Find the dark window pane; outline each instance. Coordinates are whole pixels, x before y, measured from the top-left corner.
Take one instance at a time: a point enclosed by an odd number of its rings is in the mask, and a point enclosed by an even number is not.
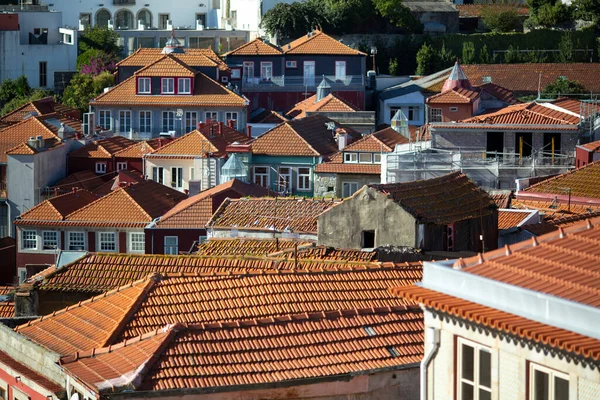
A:
[[[568,400],[569,390],[569,384],[568,380],[567,380],[557,377],[554,378],[555,384],[555,400]]]
[[[473,400],[474,398],[474,393],[473,386],[467,383],[463,382],[461,386],[461,400]]]
[[[479,392],[479,400],[491,400],[491,392],[490,392],[480,389]]]
[[[473,381],[474,377],[474,348],[465,344],[462,344],[462,371],[461,375],[463,379],[467,379],[468,380]]]
[[[491,353],[485,350],[480,350],[479,353],[480,360],[479,361],[479,384],[491,389]]]
[[[535,370],[534,375],[534,400],[549,400],[549,375],[539,370]]]

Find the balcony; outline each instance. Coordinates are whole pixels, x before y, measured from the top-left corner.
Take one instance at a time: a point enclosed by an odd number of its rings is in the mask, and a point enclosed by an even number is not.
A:
[[[315,92],[317,87],[321,82],[324,77],[319,77],[305,78],[301,76],[274,76],[268,79],[257,77],[244,77],[241,79],[242,91],[253,92],[294,91],[299,91]],[[347,75],[343,78],[336,78],[335,76],[327,75],[325,77],[330,86],[332,91],[364,90],[365,82],[364,76],[360,75]]]

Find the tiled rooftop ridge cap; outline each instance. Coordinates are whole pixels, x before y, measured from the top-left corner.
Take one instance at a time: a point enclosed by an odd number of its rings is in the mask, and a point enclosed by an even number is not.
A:
[[[488,261],[491,261],[497,258],[510,255],[515,252],[528,249],[558,239],[566,238],[567,236],[593,229],[600,229],[600,225],[594,225],[589,218],[580,223],[564,228],[559,226],[557,231],[545,234],[541,236],[510,245],[506,245],[502,248],[485,253],[480,253],[476,256],[470,257],[466,259],[459,259],[452,265],[456,269],[461,269],[481,264]],[[583,240],[590,240],[583,238]]]
[[[308,313],[282,315],[257,319],[239,320],[235,321],[194,324],[187,324],[179,322],[162,327],[116,344],[100,348],[96,348],[83,352],[77,352],[71,355],[61,357],[59,363],[62,365],[73,362],[85,358],[91,358],[103,354],[110,353],[121,348],[126,347],[144,340],[150,339],[162,334],[167,334],[165,342],[176,333],[187,330],[190,331],[231,329],[301,322],[331,320],[360,316],[384,314],[399,313],[407,311],[412,311],[421,312],[420,305],[415,304],[413,305],[398,305],[394,306],[332,310]]]
[[[579,171],[584,170],[587,168],[589,168],[600,165],[600,160],[596,160],[576,169],[563,173],[536,183],[522,190],[525,192],[530,191],[531,189],[553,181],[558,179],[562,177],[569,176]]]

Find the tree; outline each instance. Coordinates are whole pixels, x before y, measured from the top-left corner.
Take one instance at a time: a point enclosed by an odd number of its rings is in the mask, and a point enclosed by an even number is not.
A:
[[[38,89],[33,91],[30,95],[18,97],[15,97],[4,105],[0,111],[0,115],[5,115],[26,104],[32,101],[39,100],[46,97],[51,96],[51,91],[41,90]]]
[[[99,95],[105,88],[114,84],[114,76],[106,71],[96,76],[93,76],[89,74],[78,74],[73,77],[68,85],[65,89],[62,99],[63,103],[68,106],[79,109],[83,113],[87,111],[89,107],[89,101]]]
[[[374,7],[381,16],[388,19],[392,25],[403,28],[411,32],[417,33],[422,31],[423,28],[421,23],[416,19],[408,8],[402,4],[402,0],[371,0]]]
[[[515,5],[505,4],[495,4],[484,6],[481,13],[483,21],[487,29],[488,29],[494,32],[508,32],[513,31],[518,28],[520,21]]]
[[[471,64],[475,63],[475,47],[473,42],[463,42],[462,55],[462,60],[461,60],[463,64]]]
[[[571,33],[567,31],[562,36],[560,41],[558,45],[558,49],[559,51],[557,57],[558,61],[562,63],[569,63],[574,62],[574,47],[572,39]]]
[[[31,88],[28,83],[27,78],[23,75],[14,80],[10,79],[6,79],[0,86],[0,103],[7,103],[17,98],[23,98],[28,97],[31,93]]]
[[[96,26],[96,27],[86,29],[79,39],[79,49],[81,52],[85,52],[91,49],[101,50],[105,53],[118,57],[123,53],[123,46],[118,45],[119,35],[116,31],[106,28]]]
[[[519,47],[514,47],[510,44],[507,50],[505,54],[504,52],[504,62],[509,64],[514,63],[520,63],[521,61],[521,55],[519,49]]]
[[[478,59],[480,64],[489,64],[493,63],[493,61],[492,57],[491,57],[486,44],[484,44],[481,48],[479,52],[479,57]]]
[[[398,66],[398,60],[396,59],[390,59],[389,66],[389,74],[393,76],[399,75],[398,74],[399,69]]]
[[[571,81],[564,77],[558,77],[556,81],[548,85],[543,89],[543,93],[544,97],[558,97],[564,95],[575,95],[575,97],[582,97],[577,95],[586,93],[585,87],[576,81]]]
[[[278,38],[296,38],[304,35],[316,27],[322,26],[326,21],[322,4],[318,1],[313,1],[286,3],[279,3],[265,14],[261,22],[261,27],[265,29],[270,35],[277,35]]]
[[[330,29],[337,33],[355,33],[358,27],[364,24],[365,20],[373,16],[371,0],[327,0],[323,1],[309,0],[323,6],[321,12],[323,12]]]
[[[527,22],[529,26],[538,26],[550,28],[562,23],[568,22],[571,20],[572,16],[571,8],[567,5],[557,0],[541,0],[530,3],[530,17]],[[531,4],[540,5],[536,8],[532,7]]]
[[[106,54],[102,54],[91,58],[89,64],[81,66],[80,73],[85,74],[89,74],[95,76],[105,72],[111,73],[115,71],[116,67],[116,63],[113,58]]]
[[[437,54],[436,61],[436,70],[440,70],[449,67],[453,65],[457,58],[455,54],[451,50],[447,50],[444,41],[442,47]]]
[[[416,54],[417,66],[416,75],[427,75],[435,72],[436,68],[436,62],[437,60],[436,53],[433,47],[427,43],[424,43],[423,45]]]
[[[590,21],[597,25],[600,19],[600,1],[596,0],[573,0],[572,5],[574,9],[573,13],[575,18],[578,18],[583,20]]]

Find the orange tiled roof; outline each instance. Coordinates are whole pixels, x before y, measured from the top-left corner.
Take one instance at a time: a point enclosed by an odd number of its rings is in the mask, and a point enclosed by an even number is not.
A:
[[[477,186],[465,175],[459,172],[454,172],[443,176],[431,179],[402,183],[369,185],[369,187],[390,197],[405,209],[416,217],[428,222],[439,224],[445,224],[490,215],[495,208],[495,204],[488,194]]]
[[[261,38],[257,38],[244,44],[233,50],[224,54],[223,57],[232,56],[250,56],[273,55],[279,55],[283,54],[282,50],[276,46],[270,43],[266,42]]]
[[[340,249],[324,246],[314,246],[314,243],[309,246],[299,247],[297,250],[293,248],[289,248],[274,252],[268,255],[271,257],[280,257],[288,259],[317,260],[325,260],[340,261],[344,260],[349,261],[372,262],[377,261],[377,251],[364,251],[352,249]],[[410,262],[418,262],[419,258],[413,260],[412,253],[408,258],[412,259]]]
[[[44,201],[23,213],[13,222],[17,225],[34,224],[39,221],[62,221],[69,214],[89,204],[99,198],[86,190],[79,190],[75,192],[71,192],[54,197]]]
[[[581,168],[544,180],[525,189],[525,193],[548,193],[558,195],[568,195],[570,190],[570,195],[576,197],[593,198],[600,199],[600,185],[597,183],[600,182],[600,162],[593,162]]]
[[[14,303],[11,293],[12,293],[16,290],[13,286],[0,286],[0,296],[4,297],[0,300],[0,318],[13,318],[15,314],[15,310]],[[14,246],[14,240],[13,243]]]
[[[253,115],[250,120],[251,123],[255,123],[257,124],[261,123],[266,124],[271,124],[269,123],[278,124],[287,121],[287,118],[276,112],[271,110],[264,109],[257,114]]]
[[[234,142],[245,143],[251,139],[248,136],[222,123],[214,123],[210,124],[205,124],[200,128],[178,138],[150,153],[147,157],[155,158],[176,156],[182,158],[186,158],[206,157],[207,152],[218,157],[226,155],[226,147]]]
[[[49,127],[49,123],[45,122],[45,117],[32,117],[9,126],[0,131],[0,162],[7,163],[7,152],[22,144],[27,142],[30,137],[42,136],[46,140],[50,140],[50,143],[57,144],[59,140],[55,133],[56,130]]]
[[[301,37],[282,47],[285,54],[292,54],[305,55],[309,54],[332,55],[353,55],[366,56],[366,54],[358,50],[356,50],[327,35],[319,30],[315,30],[315,31]]]
[[[584,101],[563,97],[564,98],[559,98],[551,102],[551,104],[571,112],[575,113],[584,117],[590,117],[594,113],[600,112],[600,107],[597,103]]]
[[[600,206],[592,204],[568,204],[568,201],[552,200],[542,201],[516,199],[512,201],[512,207],[516,209],[531,209],[543,211],[545,219],[558,218],[565,216],[572,215],[587,214],[591,212],[600,211]]]
[[[489,191],[488,193],[497,206],[498,208],[502,208],[506,209],[511,208],[512,200],[514,193],[508,190],[506,191]]]
[[[53,97],[47,97],[43,99],[32,101],[1,117],[0,122],[4,122],[10,124],[22,121],[26,117],[33,114],[39,116],[55,113],[59,113],[65,115],[79,115],[79,111],[75,109],[54,102]]]
[[[486,9],[495,12],[500,12],[506,10],[514,10],[518,16],[523,17],[529,17],[529,7],[525,4],[517,4],[504,3],[500,4],[465,4],[455,5],[459,12],[459,18],[467,18],[471,17],[480,18],[483,14]]]
[[[395,369],[402,365],[417,366],[423,354],[422,312],[416,308],[408,309],[399,307],[371,310],[352,310],[298,315],[259,320],[242,321],[226,324],[178,325],[109,349],[103,349],[72,357],[66,357],[61,360],[62,367],[101,393],[114,390],[131,389],[130,385],[108,389],[100,383],[108,381],[114,382],[120,377],[135,374],[140,378],[135,390],[146,391],[197,388],[216,388],[264,385],[299,380],[316,380],[323,378],[349,379],[357,375],[382,370]],[[368,326],[375,334],[365,333]]]
[[[536,224],[529,224],[520,226],[522,230],[526,230],[538,236],[556,231],[560,228],[565,228],[576,224],[591,218],[600,217],[600,210],[596,208],[596,211],[585,213],[571,215],[565,214],[564,216],[556,215],[550,218],[545,219],[543,222]]]
[[[519,227],[531,217],[532,213],[531,211],[513,210],[500,209],[498,212],[498,229],[502,230],[512,228]]]
[[[110,159],[118,152],[136,144],[136,142],[121,136],[110,137],[93,141],[74,151],[69,153],[69,157],[102,159]]]
[[[136,75],[132,76],[109,90],[90,101],[91,104],[96,105],[134,106],[138,105],[163,107],[167,102],[170,107],[181,106],[191,106],[206,107],[210,106],[221,107],[245,107],[247,103],[245,99],[202,73],[196,73],[194,81],[194,87],[191,95],[180,94],[172,95],[136,95]]]
[[[319,101],[316,101],[317,97],[316,94],[296,104],[291,110],[286,113],[287,118],[298,119],[306,117],[306,112],[352,112],[359,111],[358,107],[350,104],[331,93],[330,93]]]
[[[225,274],[183,274],[175,271],[172,276],[155,275],[114,290],[17,327],[18,332],[54,351],[64,355],[117,343],[177,322],[189,324],[232,321],[302,313],[378,307],[399,306],[406,303],[389,293],[389,286],[410,285],[422,278],[422,265],[418,263],[394,264],[355,263],[357,265],[342,267],[336,265],[320,271],[298,269],[290,270],[235,271]],[[81,319],[88,320],[89,324],[81,324]]]
[[[317,234],[317,219],[319,215],[340,202],[332,199],[284,198],[256,198],[226,199],[213,215],[207,226],[213,228],[233,228],[270,231],[285,231],[311,233]]]
[[[517,97],[514,96],[513,92],[508,89],[494,83],[489,82],[475,87],[476,89],[487,93],[501,101],[507,104],[512,105],[520,103]]]
[[[31,369],[27,366],[17,361],[8,354],[0,350],[0,363],[6,366],[13,371],[16,376],[20,376],[25,378],[48,390],[52,393],[56,394],[56,397],[61,397],[64,395],[65,391],[62,386],[50,380],[44,376]],[[20,386],[14,385],[18,388]]]
[[[354,164],[346,163],[326,162],[319,164],[315,167],[315,173],[328,173],[345,174],[368,175],[381,175],[381,168],[379,164]]]
[[[98,176],[93,171],[87,170],[73,173],[69,175],[64,179],[58,182],[49,189],[59,188],[60,193],[71,192],[74,188],[83,189],[94,193],[103,185],[110,180],[110,176]]]
[[[164,55],[141,69],[135,72],[135,76],[154,77],[195,77],[196,72],[179,59],[169,54],[170,55]]]
[[[591,152],[599,152],[600,150],[600,140],[598,140],[596,141],[580,145],[578,146],[584,148]]]
[[[477,91],[460,88],[455,88],[427,98],[426,102],[429,104],[431,103],[438,104],[444,103],[445,104],[468,104],[472,103],[475,99],[479,97],[480,93]]]
[[[243,237],[234,239],[212,238],[199,245],[196,254],[202,256],[233,256],[254,255],[263,256],[282,251],[286,249],[294,249],[296,245],[301,248],[307,246],[314,246],[312,242],[289,239],[252,239]]]
[[[115,157],[124,158],[143,158],[143,156],[152,152],[158,149],[172,140],[169,138],[155,138],[152,139],[136,142],[130,146],[116,152],[114,154]]]
[[[184,53],[172,53],[171,56],[181,61],[185,64],[191,67],[207,67],[218,66],[220,70],[229,70],[229,68],[211,48],[199,49],[183,48]],[[131,66],[140,67],[146,66],[163,57],[162,48],[138,48],[133,54],[117,63],[117,67],[127,67]]]
[[[155,225],[156,228],[165,229],[203,229],[211,218],[214,211],[213,207],[217,207],[220,204],[213,204],[213,197],[225,193],[231,197],[236,193],[241,197],[249,196],[256,197],[275,195],[276,193],[253,183],[247,183],[233,178],[232,180],[214,187],[182,201],[170,210],[165,213]]]

